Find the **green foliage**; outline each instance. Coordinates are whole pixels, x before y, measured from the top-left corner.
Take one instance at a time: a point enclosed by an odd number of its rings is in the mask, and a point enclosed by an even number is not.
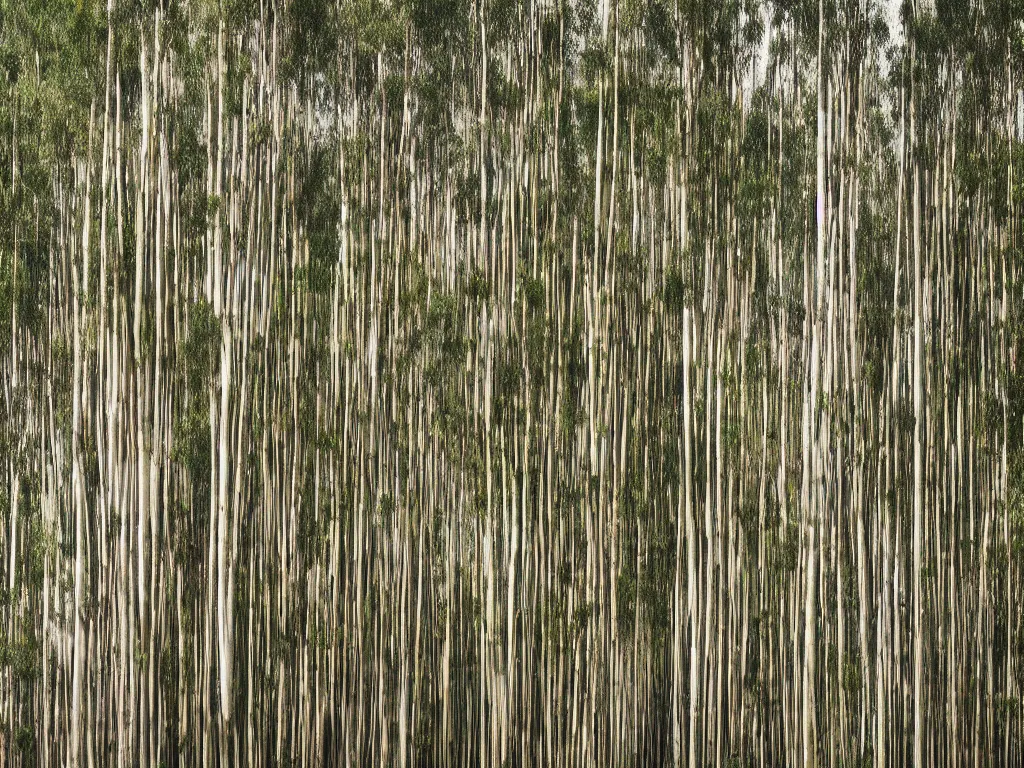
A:
[[[31,764],[34,762],[36,747],[36,735],[33,727],[29,725],[21,725],[16,728],[14,732],[14,744],[21,756],[22,764]]]
[[[777,528],[773,527],[768,530],[769,563],[770,573],[774,579],[785,579],[795,573],[799,564],[800,546],[800,533],[798,523],[791,518],[783,531],[779,532]]]
[[[463,327],[458,299],[454,295],[435,293],[430,302],[425,325],[425,336],[433,356],[426,368],[426,376],[429,383],[436,387],[441,385],[443,381],[453,375],[464,362],[467,343],[463,333]]]
[[[737,515],[740,525],[742,531],[746,540],[748,548],[754,547],[760,534],[759,525],[759,509],[755,500],[748,499],[741,505],[737,511]]]
[[[318,415],[321,383],[324,379],[330,361],[326,341],[322,338],[313,337],[303,363],[298,395],[299,400],[298,421],[294,426],[305,439],[315,440],[319,430]]]
[[[206,489],[195,491],[191,494],[196,503],[179,502],[169,519],[170,527],[169,533],[175,564],[180,568],[183,575],[182,592],[183,596],[181,620],[187,636],[194,625],[193,607],[203,594],[205,575],[194,564],[201,562],[206,555],[206,535],[209,529],[210,509],[208,479]],[[120,521],[115,520],[116,525],[109,535],[116,536]],[[189,656],[183,653],[180,658],[183,664],[188,664]],[[195,488],[195,475],[193,475],[193,488]]]
[[[648,250],[642,246],[638,246],[635,250],[630,247],[629,240],[625,231],[620,231],[617,237],[616,248],[616,265],[619,279],[617,293],[627,300],[631,299],[642,305],[641,290],[645,281],[648,262]]]
[[[1024,567],[1024,451],[1018,450],[1010,455],[1008,466],[1007,512],[1009,525],[1009,536],[1011,553],[1018,567]]]
[[[592,602],[582,601],[576,606],[569,629],[569,636],[575,640],[579,638],[588,628],[594,611]]]
[[[51,350],[52,392],[54,399],[54,410],[57,426],[69,434],[72,426],[72,409],[73,351],[66,337],[58,335],[51,340]]]
[[[201,504],[208,490],[211,477],[211,442],[208,398],[198,394],[194,399],[192,407],[179,419],[175,426],[171,456],[172,460],[182,463],[187,469],[195,490],[195,498],[197,503]]]
[[[546,373],[549,350],[549,333],[547,315],[543,312],[545,301],[544,283],[539,279],[531,277],[525,270],[521,269],[522,296],[526,307],[525,325],[523,329],[523,337],[525,344],[525,361],[527,370],[535,385],[540,385],[543,381]]]
[[[692,288],[688,285],[681,272],[677,267],[671,266],[666,271],[664,280],[663,297],[666,309],[673,317],[682,318],[683,310],[692,304]]]
[[[606,76],[612,72],[613,62],[612,53],[608,48],[606,44],[599,40],[592,40],[588,46],[582,51],[579,61],[579,72],[584,81],[592,85],[599,83],[602,76]],[[596,104],[596,91],[589,90],[585,92],[589,101],[592,97]],[[589,96],[593,92],[593,97]]]
[[[558,141],[561,182],[559,186],[559,193],[556,203],[561,216],[568,218],[575,213],[592,210],[593,190],[588,175],[589,171],[584,170],[584,149],[585,137],[581,126],[582,120],[577,118],[578,112],[574,93],[566,88],[562,103],[559,107],[560,112]]]
[[[41,648],[39,642],[32,633],[17,640],[12,641],[0,635],[0,668],[10,668],[14,678],[24,683],[30,684],[40,673]]]
[[[640,474],[633,468],[628,473],[620,493],[618,521],[619,537],[621,552],[619,559],[620,569],[616,582],[618,619],[618,631],[627,637],[631,637],[635,629],[634,620],[638,583],[637,563],[638,535],[638,525],[648,522],[649,508],[644,498]],[[635,466],[637,458],[634,451],[630,456],[630,464]]]
[[[190,305],[189,310],[188,331],[183,345],[182,354],[187,385],[195,392],[199,392],[205,388],[219,369],[221,336],[220,320],[214,313],[212,305],[202,297]]]
[[[488,68],[488,105],[492,111],[509,115],[513,114],[522,108],[524,97],[521,87],[506,76],[499,64],[497,62]]]
[[[669,3],[664,0],[648,0],[644,3],[643,18],[643,29],[651,49],[655,50],[663,56],[670,62],[675,62],[678,57],[676,38],[676,32]]]
[[[459,174],[456,180],[455,199],[454,204],[461,223],[467,223],[478,219],[480,212],[480,178],[478,172],[471,170]]]
[[[37,148],[47,161],[85,152],[89,131],[88,120],[91,100],[104,80],[102,46],[106,37],[103,9],[100,3],[83,0],[26,0],[24,3],[6,4],[0,26],[0,51],[9,80],[14,85],[20,101],[33,113],[28,124],[21,127],[29,130],[28,136],[37,140]],[[31,134],[32,122],[36,122],[39,134]]]
[[[328,81],[334,77],[335,55],[354,55],[356,93],[362,97],[370,97],[374,90],[380,86],[377,59],[380,54],[388,64],[388,70],[394,72],[403,71],[402,61],[405,49],[406,6],[400,3],[397,8],[389,8],[378,0],[354,0],[335,12],[333,4],[324,0],[304,0],[295,12],[302,22],[296,25],[295,37],[308,35],[307,42],[298,45],[295,55],[299,72],[312,81],[317,76]],[[341,41],[346,41],[349,45],[341,47]]]
[[[638,594],[642,605],[642,614],[649,632],[651,643],[654,649],[662,648],[668,640],[672,620],[671,601],[676,565],[676,546],[675,527],[666,519],[656,520],[648,530],[647,555],[642,564]]]
[[[876,395],[882,391],[885,385],[884,374],[891,353],[894,315],[894,298],[895,266],[891,253],[884,245],[893,235],[890,220],[876,212],[874,208],[862,202],[859,212],[859,228],[857,240],[858,292],[861,325],[865,337],[863,367],[865,380]]]
[[[521,368],[519,363],[509,359],[503,355],[497,359],[494,368],[493,399],[492,404],[494,421],[498,425],[512,423],[517,415],[516,399],[520,393],[522,383]]]
[[[544,284],[542,280],[532,277],[524,271],[521,275],[523,286],[523,292],[528,310],[532,313],[536,313],[543,310],[545,299],[545,295]]]
[[[336,67],[336,59],[342,30],[346,30],[345,20],[339,17],[337,4],[326,0],[296,0],[287,6],[290,37],[290,43],[286,49],[290,57],[285,63],[285,71],[293,77],[303,95],[309,94],[323,78],[333,78]]]
[[[229,50],[230,55],[227,62],[227,66],[224,101],[225,119],[242,117],[243,97],[247,90],[251,89],[251,79],[253,72],[253,62],[249,55],[243,51],[235,51],[233,45]]]
[[[743,160],[738,197],[738,207],[740,215],[745,221],[755,216],[763,217],[767,214],[771,198],[774,193],[774,180],[772,170],[771,145],[773,137],[769,127],[769,116],[763,109],[756,109],[747,117],[741,152]]]
[[[8,254],[4,253],[0,255],[0,349],[9,349],[10,345],[12,327],[10,321],[15,304],[16,298],[14,279],[11,268],[11,260]]]
[[[581,392],[587,372],[584,343],[582,314],[578,311],[569,326],[567,336],[563,339],[562,348],[563,363],[566,369],[565,375],[569,395],[573,403]]]
[[[387,527],[391,525],[393,521],[396,508],[394,500],[389,493],[382,493],[378,498],[376,510],[378,522],[383,526]]]
[[[467,289],[467,294],[471,301],[476,302],[485,302],[489,299],[491,291],[490,283],[479,269],[475,269],[472,273],[469,278]]]
[[[1011,455],[1024,450],[1024,366],[1018,365],[1017,369],[1008,371],[1006,377],[1006,403],[1004,424],[1006,433],[1007,448]],[[1017,360],[1024,360],[1019,351]],[[1019,348],[1024,346],[1018,343]]]
[[[727,156],[720,150],[732,138],[739,121],[739,105],[729,102],[727,95],[717,90],[712,90],[703,96],[697,104],[695,117],[696,125],[695,158],[698,168],[707,173],[709,178],[721,177],[721,186],[728,187],[728,179],[722,176],[726,170],[722,162]]]
[[[302,491],[301,503],[298,512],[298,522],[297,543],[303,568],[306,572],[316,562],[325,556],[331,528],[335,519],[335,508],[330,504],[325,484],[321,484],[318,499],[315,478],[314,462],[310,453],[307,463]],[[382,505],[382,520],[390,516],[391,512],[385,512]]]
[[[423,143],[433,154],[437,162],[442,164],[447,161],[451,166],[458,166],[462,148],[462,139],[456,132],[452,113],[453,99],[458,103],[462,100],[457,94],[453,94],[450,81],[451,71],[440,68],[417,72],[410,86],[414,102],[418,109],[415,118]]]
[[[27,546],[28,556],[21,566],[25,569],[21,572],[27,580],[27,586],[34,590],[41,590],[44,582],[46,560],[55,552],[56,544],[54,534],[44,526],[40,504],[40,491],[38,478],[31,477],[23,481],[22,488],[23,495],[22,504],[22,513],[27,517]],[[20,585],[16,577],[15,586],[16,591]]]
[[[0,343],[9,348],[11,330],[12,312],[16,323],[31,334],[43,333],[46,317],[44,311],[49,295],[49,254],[42,244],[33,237],[33,227],[29,226],[26,234],[24,221],[18,251],[15,255],[0,243]],[[5,230],[13,222],[0,220],[0,237],[7,234]],[[10,209],[0,204],[0,214],[11,214]],[[43,218],[40,226],[44,226],[49,223]],[[41,206],[45,206],[45,201],[36,199]],[[15,217],[23,214],[19,211],[13,211]]]
[[[862,677],[860,664],[855,657],[851,658],[848,657],[844,662],[842,673],[842,686],[850,697],[859,697],[862,686]]]
[[[418,42],[432,53],[436,52],[457,53],[459,47],[467,43],[471,34],[470,7],[458,0],[408,0],[408,16],[417,35]]]
[[[619,573],[616,583],[618,617],[618,632],[626,637],[632,637],[635,628],[634,615],[637,590],[635,560],[626,557],[623,568]]]

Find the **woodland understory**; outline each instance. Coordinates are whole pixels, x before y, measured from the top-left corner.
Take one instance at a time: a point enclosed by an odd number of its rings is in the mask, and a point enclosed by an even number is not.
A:
[[[1011,766],[1024,764],[1024,279],[1024,1],[772,0],[0,0],[0,766],[130,766]]]

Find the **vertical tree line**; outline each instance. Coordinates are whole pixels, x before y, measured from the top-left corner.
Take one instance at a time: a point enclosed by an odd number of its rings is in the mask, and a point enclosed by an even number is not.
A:
[[[1023,762],[1024,580],[1024,184],[1024,12],[1018,3],[755,0],[0,0],[0,765],[351,765],[1011,765]]]

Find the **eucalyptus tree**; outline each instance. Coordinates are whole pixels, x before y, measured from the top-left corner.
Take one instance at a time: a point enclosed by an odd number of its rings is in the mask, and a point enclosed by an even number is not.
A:
[[[681,1],[244,0],[143,4],[115,1],[0,5],[0,383],[0,764],[177,764],[955,764],[1020,761],[1023,390],[1020,379],[1021,15],[1011,6],[909,5],[891,30],[878,3]]]

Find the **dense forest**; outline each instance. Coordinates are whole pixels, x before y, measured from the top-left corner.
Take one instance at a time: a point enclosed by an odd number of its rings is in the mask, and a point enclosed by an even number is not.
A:
[[[1024,3],[1017,1],[848,0],[0,0],[0,766],[939,766],[1020,765],[1024,759],[1024,241]]]

